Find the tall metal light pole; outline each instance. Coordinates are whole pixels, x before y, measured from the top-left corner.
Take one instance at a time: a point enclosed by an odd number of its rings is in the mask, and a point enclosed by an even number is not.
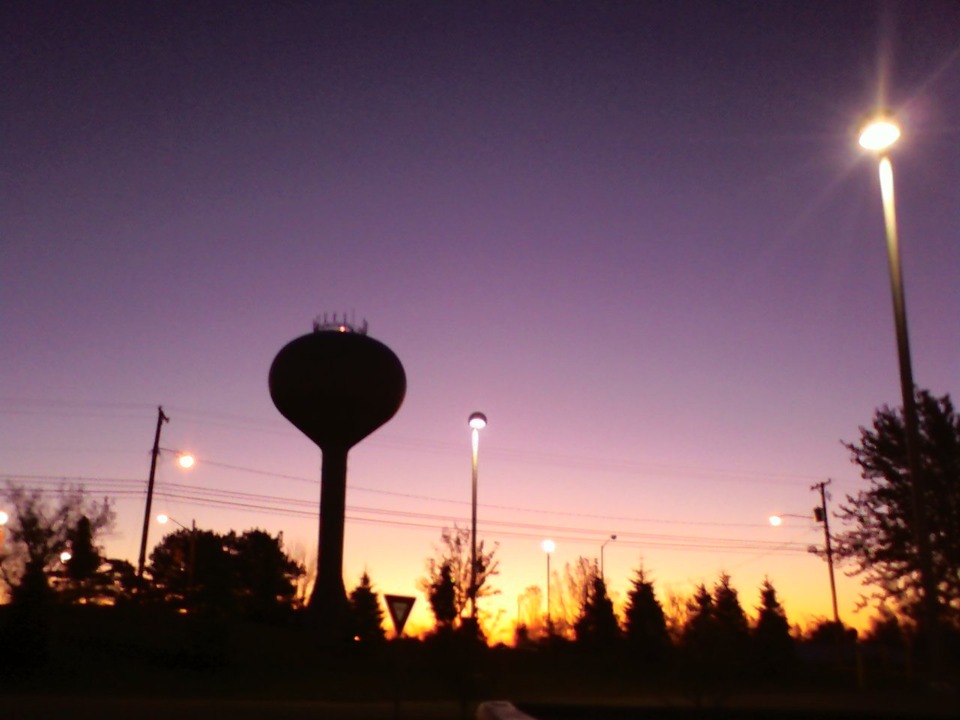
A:
[[[158,409],[158,416],[152,453],[150,470],[148,482],[146,502],[140,549],[139,554],[137,574],[138,579],[142,577],[145,563],[146,549],[151,513],[151,509],[157,463],[160,450],[159,443],[162,426],[164,422],[169,422],[169,418],[165,415],[161,405]]]
[[[477,568],[477,500],[478,466],[479,431],[487,425],[487,417],[482,412],[475,412],[470,415],[468,423],[472,433],[472,494],[471,535],[471,556],[469,593],[471,604],[471,620],[474,632],[478,629],[477,620],[477,608],[476,604],[477,588],[476,574]]]
[[[601,579],[605,584],[604,565],[604,549],[606,544],[617,539],[617,534],[612,534],[601,544],[600,551],[600,575]]]
[[[546,598],[547,620],[547,630],[549,635],[553,634],[550,598],[551,573],[550,572],[550,558],[556,547],[555,542],[549,539],[547,539],[541,542],[541,548],[546,554],[546,566],[547,570],[546,581]]]
[[[878,167],[886,237],[896,334],[908,464],[910,479],[914,530],[923,595],[923,605],[932,672],[938,672],[939,656],[939,601],[932,569],[932,558],[924,504],[924,483],[919,454],[919,433],[908,331],[895,209],[893,170],[888,151],[900,137],[900,129],[893,119],[886,115],[881,115],[863,125],[859,139],[860,146],[878,156]]]

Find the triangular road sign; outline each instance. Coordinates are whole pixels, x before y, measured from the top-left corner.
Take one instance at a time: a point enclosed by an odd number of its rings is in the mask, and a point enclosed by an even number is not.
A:
[[[397,637],[401,636],[405,624],[410,614],[416,598],[411,596],[402,596],[385,594],[384,598],[388,607],[389,612],[394,625]]]

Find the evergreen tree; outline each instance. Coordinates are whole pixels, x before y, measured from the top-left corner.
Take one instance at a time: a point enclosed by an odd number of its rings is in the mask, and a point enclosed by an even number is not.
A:
[[[656,596],[652,581],[648,580],[642,566],[637,572],[628,595],[628,602],[625,614],[625,635],[628,645],[646,665],[662,659],[670,644],[663,608]]]
[[[746,669],[749,651],[749,625],[736,590],[731,585],[731,577],[726,573],[722,573],[714,588],[714,614],[716,622],[716,648],[719,677],[728,682],[736,678]]]
[[[906,433],[902,409],[885,406],[877,411],[871,428],[861,427],[859,443],[845,443],[869,488],[849,497],[838,515],[850,529],[837,535],[836,556],[851,562],[864,584],[875,589],[875,600],[891,603],[899,613],[918,620],[922,587],[914,509],[914,489],[906,449]],[[918,499],[924,509],[926,530],[929,536],[933,580],[942,620],[960,629],[960,416],[955,411],[949,394],[938,399],[923,389],[916,392],[919,461],[923,474],[923,496]]]
[[[361,578],[360,583],[351,593],[349,598],[354,626],[354,637],[362,642],[383,642],[386,637],[383,625],[384,615],[376,593],[373,587],[368,573],[364,572]]]
[[[428,597],[438,630],[451,630],[458,615],[456,601],[456,590],[451,570],[448,564],[444,563],[440,568],[438,574],[427,588]]]
[[[620,636],[619,625],[614,611],[612,602],[607,593],[604,581],[599,576],[595,576],[590,587],[585,601],[581,609],[580,615],[575,624],[575,634],[577,642],[587,646],[606,648],[614,644]]]
[[[680,654],[683,670],[683,680],[698,700],[717,680],[720,659],[718,651],[717,632],[717,624],[713,597],[704,584],[699,584],[696,589],[694,596],[687,601],[686,621],[681,632]]]
[[[717,624],[720,640],[728,654],[734,657],[740,657],[746,645],[749,634],[749,628],[746,616],[740,603],[737,591],[730,584],[731,579],[728,574],[722,573],[714,589],[714,612]]]
[[[795,643],[790,634],[790,629],[784,608],[779,601],[776,591],[769,579],[765,578],[760,590],[761,594],[761,604],[758,610],[758,618],[752,634],[758,671],[762,676],[772,677],[780,675],[792,665],[795,658]]]
[[[701,658],[706,659],[713,654],[713,649],[716,643],[716,622],[714,602],[713,597],[704,584],[699,584],[696,589],[694,596],[687,603],[687,618],[682,633],[682,644],[688,655],[694,658]]]
[[[65,567],[62,587],[59,588],[61,597],[69,602],[73,602],[91,600],[104,594],[104,590],[109,580],[98,572],[104,560],[93,540],[93,530],[90,520],[86,515],[81,515],[75,526],[67,530],[67,545],[71,556]]]

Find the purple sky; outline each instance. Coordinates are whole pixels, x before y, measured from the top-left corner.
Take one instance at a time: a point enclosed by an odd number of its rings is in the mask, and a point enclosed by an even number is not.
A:
[[[764,573],[774,579],[792,616],[830,613],[825,566],[802,549],[822,538],[818,527],[801,519],[774,532],[764,521],[771,511],[806,513],[816,503],[811,484],[832,477],[835,501],[862,486],[840,440],[854,440],[877,406],[901,402],[876,165],[857,150],[855,127],[881,99],[898,112],[905,132],[894,158],[915,379],[937,394],[960,395],[960,4],[941,2],[392,3],[15,3],[2,9],[2,218],[0,222],[0,476],[55,486],[57,477],[88,477],[91,493],[117,496],[118,523],[107,549],[135,561],[157,404],[171,416],[161,443],[208,460],[183,477],[165,453],[154,508],[201,527],[282,530],[288,547],[312,556],[317,518],[196,503],[226,490],[280,499],[216,496],[234,502],[315,512],[320,452],[272,408],[265,377],[275,353],[323,312],[351,313],[400,356],[408,376],[408,396],[396,418],[350,453],[348,515],[378,520],[348,522],[345,576],[350,588],[366,566],[382,592],[412,593],[442,526],[469,520],[469,413],[481,409],[491,421],[481,438],[480,534],[501,543],[500,605],[511,619],[519,590],[544,581],[540,537],[556,536],[555,566],[597,553],[604,536],[620,535],[605,551],[607,583],[621,599],[641,558],[665,595],[728,572],[751,609]],[[841,613],[851,622],[857,582],[841,583]]]

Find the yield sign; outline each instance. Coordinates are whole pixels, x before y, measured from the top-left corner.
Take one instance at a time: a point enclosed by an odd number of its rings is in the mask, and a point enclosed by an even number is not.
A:
[[[416,598],[411,596],[404,596],[392,595],[386,594],[384,597],[398,637],[402,635],[403,628],[408,618]]]

